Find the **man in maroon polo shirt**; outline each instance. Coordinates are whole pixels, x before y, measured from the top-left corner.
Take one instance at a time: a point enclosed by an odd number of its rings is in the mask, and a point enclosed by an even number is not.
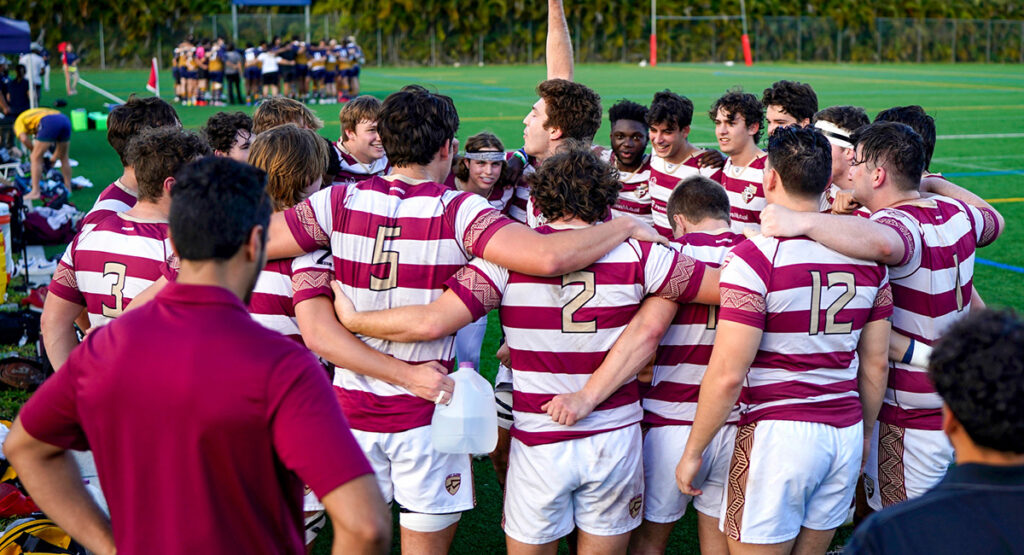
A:
[[[205,158],[185,168],[177,177],[169,223],[181,264],[177,282],[168,284],[154,301],[93,332],[23,408],[5,444],[5,452],[35,500],[51,518],[94,553],[288,553],[303,554],[302,483],[308,484],[322,501],[333,523],[336,553],[387,552],[390,536],[390,518],[366,460],[351,434],[320,364],[306,349],[253,321],[244,305],[265,259],[264,245],[271,207],[262,171],[226,158]],[[88,495],[68,449],[92,449],[110,508],[110,521]]]

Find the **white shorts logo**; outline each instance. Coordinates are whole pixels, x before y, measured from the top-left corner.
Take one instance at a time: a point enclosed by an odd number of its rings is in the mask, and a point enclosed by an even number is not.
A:
[[[643,494],[638,494],[630,500],[629,505],[629,513],[631,518],[636,518],[639,514],[642,508],[643,504]]]
[[[446,490],[449,494],[454,496],[458,491],[461,485],[461,474],[455,473],[456,474],[451,474],[446,477],[444,485]]]

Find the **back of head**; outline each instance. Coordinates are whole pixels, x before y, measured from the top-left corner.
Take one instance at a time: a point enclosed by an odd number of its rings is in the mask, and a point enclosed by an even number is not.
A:
[[[129,141],[144,129],[166,126],[180,126],[180,121],[173,107],[168,103],[157,97],[139,98],[132,94],[125,103],[114,108],[110,113],[107,120],[107,141],[117,153],[123,165],[127,166],[125,152]]]
[[[921,106],[914,105],[889,108],[879,113],[873,121],[878,122],[886,121],[902,123],[912,128],[922,139],[925,150],[924,170],[928,169],[933,154],[936,141],[936,128],[934,119],[925,112]]]
[[[347,102],[341,109],[339,113],[339,117],[343,139],[345,136],[345,131],[355,132],[358,124],[364,122],[375,122],[378,120],[382,104],[380,100],[375,97],[368,95],[362,95]]]
[[[213,150],[224,153],[230,152],[235,142],[238,131],[243,130],[252,133],[253,121],[245,112],[218,112],[211,116],[202,130],[202,135],[207,141]]]
[[[667,90],[655,93],[647,114],[647,125],[656,125],[666,124],[677,129],[681,129],[692,124],[693,103],[687,98]]]
[[[292,123],[306,127],[310,129],[317,130],[323,127],[323,122],[303,103],[293,99],[282,97],[269,97],[261,102],[253,115],[253,133],[258,134],[271,128],[288,123]]]
[[[406,167],[412,165],[427,166],[446,141],[454,140],[459,124],[459,118],[452,99],[446,96],[430,92],[421,86],[411,85],[388,96],[382,104],[378,120],[378,130],[384,149],[393,165],[397,167]]]
[[[979,446],[1007,453],[1024,454],[1024,322],[1011,311],[984,310],[972,313],[952,326],[936,344],[929,363],[929,374],[938,392],[972,441]]]
[[[848,106],[830,106],[816,113],[813,119],[815,126],[821,130],[831,142],[835,141],[838,145],[848,148],[852,147],[852,137],[855,131],[871,123],[862,107]],[[821,126],[819,122],[825,122]]]
[[[266,172],[267,176],[267,191],[273,202],[275,211],[283,210],[296,204],[302,200],[307,190],[324,173],[327,159],[327,145],[314,131],[300,128],[293,124],[286,124],[268,130],[258,135],[251,145],[249,160],[250,164]]]
[[[599,95],[594,91],[585,85],[563,79],[550,79],[540,83],[535,91],[544,101],[547,121],[543,124],[545,129],[555,128],[561,130],[563,138],[590,143],[600,127],[603,113]]]
[[[622,120],[635,121],[647,126],[647,119],[648,108],[638,103],[626,99],[622,99],[612,106],[609,110],[609,120],[613,126],[617,121]]]
[[[738,117],[742,117],[747,129],[756,123],[759,127],[753,138],[754,143],[759,142],[764,128],[764,122],[765,112],[762,104],[754,94],[746,93],[738,89],[731,89],[714,102],[709,111],[709,116],[713,122],[721,109],[730,117],[730,121],[734,121]]]
[[[727,193],[721,185],[706,177],[699,175],[695,175],[680,181],[670,196],[667,205],[667,214],[670,222],[675,226],[675,215],[680,215],[693,224],[699,224],[707,219],[730,222],[730,205]]]
[[[126,159],[134,167],[139,193],[138,197],[140,201],[155,202],[163,196],[164,190],[163,184],[168,177],[172,177],[186,164],[198,158],[212,153],[208,144],[196,134],[176,127],[164,127],[145,129],[130,142],[126,151]]]
[[[270,200],[265,190],[266,174],[258,168],[223,157],[207,157],[185,166],[176,177],[176,184],[171,193],[172,199],[169,222],[172,239],[179,257],[183,260],[196,261],[214,260],[223,261],[232,258],[246,242],[254,226],[262,226],[265,235],[272,209]]]
[[[911,128],[905,124],[892,122],[876,122],[857,131],[854,136],[855,142],[860,151],[858,163],[869,162],[876,167],[884,167],[888,178],[902,191],[918,190],[925,165],[925,148],[921,137]]]
[[[820,197],[831,181],[831,146],[823,134],[816,129],[793,126],[777,128],[773,134],[769,136],[768,147],[768,163],[771,169],[778,173],[787,194],[806,199]]]
[[[784,80],[780,80],[764,90],[761,102],[765,107],[774,105],[781,106],[784,111],[795,118],[798,122],[803,120],[812,118],[818,110],[818,99],[812,87],[808,84]]]
[[[546,160],[533,175],[531,181],[531,194],[535,206],[547,220],[552,221],[563,218],[577,218],[587,223],[594,223],[605,219],[609,209],[617,199],[621,184],[618,179],[618,172],[610,165],[601,161],[592,150],[579,143],[572,143]]]

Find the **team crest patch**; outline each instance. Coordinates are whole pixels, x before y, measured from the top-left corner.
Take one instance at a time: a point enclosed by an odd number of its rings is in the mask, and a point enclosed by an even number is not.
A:
[[[451,495],[455,495],[460,488],[461,484],[461,474],[455,473],[447,476],[444,483],[446,491]]]
[[[864,477],[864,485],[866,494],[869,498],[873,496],[875,487],[874,486],[874,482],[872,478],[866,475]]]
[[[642,508],[643,504],[643,494],[638,494],[629,501],[629,513],[631,518],[636,518],[639,514]]]
[[[756,194],[757,190],[756,186],[754,184],[750,184],[745,187],[742,193],[742,197],[745,203],[750,203],[754,198]]]
[[[642,198],[647,196],[649,189],[649,184],[646,182],[642,182],[637,185],[636,189],[636,193],[638,197]]]

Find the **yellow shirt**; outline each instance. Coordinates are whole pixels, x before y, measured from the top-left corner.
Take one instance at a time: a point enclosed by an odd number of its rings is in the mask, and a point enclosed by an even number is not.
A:
[[[223,71],[224,67],[223,60],[219,56],[210,58],[209,63],[209,70],[212,72]]]
[[[19,137],[23,134],[35,135],[38,129],[41,119],[47,116],[62,113],[57,110],[46,108],[34,108],[22,112],[16,119],[13,128],[15,136]]]

